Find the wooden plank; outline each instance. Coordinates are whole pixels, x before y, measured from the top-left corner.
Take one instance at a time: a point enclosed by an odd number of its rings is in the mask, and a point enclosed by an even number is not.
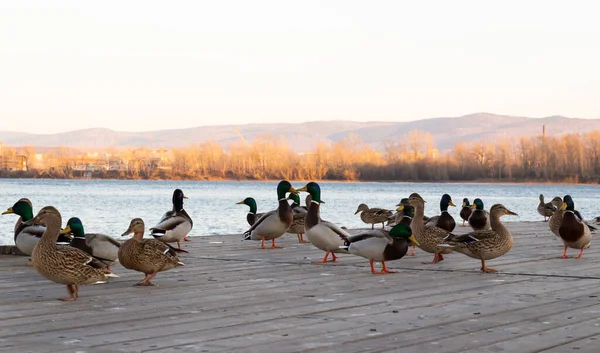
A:
[[[367,260],[349,255],[342,255],[338,264],[314,265],[324,254],[308,244],[298,244],[293,236],[285,236],[280,241],[284,249],[262,250],[256,242],[240,241],[238,236],[197,237],[185,246],[191,253],[182,257],[187,266],[157,275],[158,288],[131,287],[142,275],[116,266],[113,270],[122,277],[103,285],[82,287],[79,300],[71,303],[58,302],[54,298],[65,295],[64,287],[47,281],[25,265],[27,258],[0,255],[0,348],[7,351],[64,351],[101,352],[107,351],[208,352],[266,352],[276,348],[278,352],[447,352],[538,351],[591,350],[600,334],[600,291],[597,268],[600,264],[597,247],[586,250],[582,259],[560,259],[562,245],[541,221],[508,224],[515,237],[515,247],[504,257],[491,261],[489,265],[500,270],[500,274],[480,274],[478,261],[454,252],[438,265],[420,264],[433,256],[418,250],[416,256],[389,263],[389,267],[400,270],[398,274],[379,276],[370,274]],[[466,232],[467,228],[458,227],[457,233]]]

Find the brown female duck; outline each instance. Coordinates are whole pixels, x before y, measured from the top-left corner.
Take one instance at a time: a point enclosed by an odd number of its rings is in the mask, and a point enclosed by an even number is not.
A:
[[[38,225],[43,224],[46,228],[41,238],[31,254],[32,264],[36,271],[46,278],[54,282],[66,285],[69,296],[58,300],[69,301],[76,300],[78,296],[79,285],[84,284],[104,283],[105,280],[110,277],[119,277],[113,274],[105,272],[102,268],[98,268],[97,264],[92,257],[79,249],[68,246],[55,245],[59,236],[62,220],[61,215],[57,209],[51,206],[46,206],[40,210],[34,218],[24,223],[29,224]]]
[[[374,230],[374,224],[381,223],[382,225],[382,230],[385,226],[385,222],[393,215],[392,211],[386,209],[378,208],[369,208],[365,203],[359,205],[354,215],[360,213],[360,217],[363,222],[367,224],[371,224]]]
[[[184,263],[178,259],[176,250],[165,243],[156,239],[143,239],[145,227],[143,220],[140,218],[134,218],[130,223],[128,230],[121,235],[126,236],[133,233],[133,237],[122,244],[118,252],[118,258],[121,265],[128,269],[138,271],[145,274],[145,278],[137,283],[136,286],[154,286],[151,280],[157,273],[169,270],[179,266],[184,266]]]
[[[414,193],[409,196],[409,204],[414,207],[415,212],[410,225],[413,234],[419,244],[419,248],[430,253],[434,253],[434,258],[432,262],[425,264],[435,264],[444,260],[443,254],[448,254],[452,252],[452,249],[445,247],[440,247],[439,244],[450,234],[446,230],[433,226],[426,226],[422,221],[424,213],[424,204],[425,202],[419,194]]]
[[[449,247],[460,253],[467,255],[467,256],[481,260],[481,271],[488,273],[497,271],[494,269],[486,267],[486,260],[490,260],[501,256],[507,253],[513,247],[513,239],[511,234],[505,226],[500,222],[500,217],[504,215],[518,215],[509,210],[504,206],[500,204],[494,204],[490,210],[490,214],[491,230],[481,230],[459,235],[450,234],[444,241],[442,245]]]

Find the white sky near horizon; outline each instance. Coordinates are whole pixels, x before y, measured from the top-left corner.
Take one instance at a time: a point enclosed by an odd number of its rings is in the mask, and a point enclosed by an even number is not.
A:
[[[267,122],[298,122],[316,120],[400,121],[483,112],[536,117],[555,115],[599,119],[600,105],[600,6],[593,1],[308,1],[110,1],[94,2],[72,1],[0,1],[0,130],[50,133],[90,127],[105,127],[118,130],[141,131],[209,125]]]

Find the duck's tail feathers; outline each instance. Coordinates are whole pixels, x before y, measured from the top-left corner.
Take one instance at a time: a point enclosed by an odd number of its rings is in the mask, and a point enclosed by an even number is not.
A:
[[[250,240],[251,238],[251,231],[249,230],[247,231],[242,234],[243,236],[243,240]]]
[[[176,263],[180,266],[185,266],[185,264],[183,262],[179,261]]]
[[[154,237],[156,238],[160,238],[164,236],[166,234],[166,230],[154,228],[151,228],[150,230],[150,234]]]
[[[119,276],[111,272],[107,273],[104,274],[106,278],[119,278]]]
[[[107,282],[105,281],[98,281],[94,283],[92,284],[103,284]]]

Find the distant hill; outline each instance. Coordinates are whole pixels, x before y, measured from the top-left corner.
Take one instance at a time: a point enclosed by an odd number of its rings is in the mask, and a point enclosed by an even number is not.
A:
[[[459,141],[474,142],[508,136],[517,136],[541,134],[542,126],[546,125],[547,135],[555,135],[600,130],[600,119],[580,119],[557,116],[542,118],[534,118],[507,116],[484,113],[478,113],[459,117],[435,118],[406,122],[362,122],[340,121],[321,121],[302,123],[257,124],[239,125],[208,126],[173,130],[165,130],[145,132],[126,132],[100,128],[85,129],[55,134],[34,134],[0,131],[0,141],[6,145],[44,147],[64,146],[78,148],[135,147],[168,148],[183,147],[209,140],[216,140],[224,146],[242,140],[237,131],[249,142],[263,134],[269,134],[278,137],[283,135],[293,149],[299,152],[311,150],[318,142],[330,143],[341,140],[351,133],[358,135],[362,140],[376,148],[381,148],[385,140],[401,140],[410,130],[421,130],[430,132],[434,139],[437,147],[442,150],[449,149]]]

